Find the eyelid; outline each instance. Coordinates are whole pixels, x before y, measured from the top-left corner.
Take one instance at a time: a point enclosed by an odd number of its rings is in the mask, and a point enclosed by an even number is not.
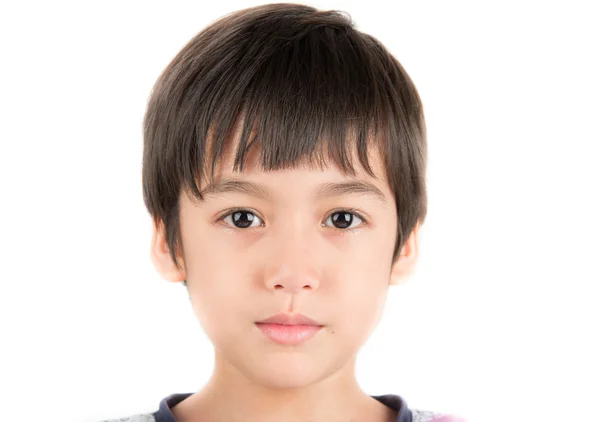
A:
[[[247,211],[252,213],[256,215],[262,222],[261,226],[265,225],[264,224],[264,220],[260,214],[253,209],[252,208],[244,207],[233,207],[226,210],[217,217],[215,223],[218,223],[222,221],[227,217],[239,211]],[[238,230],[250,230],[248,229],[241,229],[227,225],[227,227]]]

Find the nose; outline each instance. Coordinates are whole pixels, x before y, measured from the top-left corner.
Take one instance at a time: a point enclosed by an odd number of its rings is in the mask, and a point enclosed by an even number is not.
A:
[[[270,290],[278,290],[292,294],[305,290],[309,290],[313,291],[318,288],[321,275],[318,262],[318,254],[314,242],[317,239],[312,238],[307,231],[303,234],[297,235],[289,235],[283,239],[274,239],[271,257],[268,261],[265,273],[265,283]],[[285,231],[289,234],[289,230]]]
[[[317,289],[319,284],[318,276],[305,265],[300,266],[296,265],[280,265],[270,274],[266,278],[267,287],[272,290],[279,290],[287,293],[294,294],[304,290],[309,290],[313,291]]]

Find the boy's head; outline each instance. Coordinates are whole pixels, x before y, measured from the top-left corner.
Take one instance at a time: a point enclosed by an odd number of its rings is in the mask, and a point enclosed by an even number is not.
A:
[[[152,260],[164,279],[186,282],[198,318],[217,349],[247,375],[270,383],[301,385],[311,376],[310,361],[279,361],[276,354],[265,360],[263,337],[257,336],[255,323],[279,312],[304,313],[326,327],[312,340],[331,368],[353,357],[376,325],[384,304],[388,286],[405,278],[414,265],[417,254],[417,232],[426,215],[426,139],[422,105],[415,86],[398,61],[372,36],[357,31],[348,16],[336,11],[321,11],[300,4],[273,4],[237,11],[211,24],[190,41],[161,74],[150,97],[144,123],[143,190],[145,203],[154,221]],[[287,369],[286,375],[273,370],[275,364]],[[336,346],[327,345],[334,338]]]

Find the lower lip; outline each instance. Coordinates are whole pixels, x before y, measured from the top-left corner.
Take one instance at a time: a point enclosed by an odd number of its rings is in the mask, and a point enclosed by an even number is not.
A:
[[[277,343],[287,345],[293,345],[300,344],[314,336],[317,332],[321,330],[322,326],[300,325],[284,325],[278,324],[256,323],[257,326],[268,338]]]

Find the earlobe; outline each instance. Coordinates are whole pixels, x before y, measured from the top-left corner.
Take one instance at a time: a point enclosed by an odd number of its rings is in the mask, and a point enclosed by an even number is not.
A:
[[[420,226],[418,223],[404,244],[397,260],[393,263],[390,279],[390,285],[397,285],[405,283],[413,272],[415,268],[418,256],[418,238]]]
[[[153,221],[153,232],[151,244],[151,259],[157,271],[165,280],[175,282],[181,282],[185,280],[187,276],[182,260],[180,261],[183,268],[183,270],[179,270],[173,262],[170,253],[165,234],[164,225],[161,221],[158,227]]]

